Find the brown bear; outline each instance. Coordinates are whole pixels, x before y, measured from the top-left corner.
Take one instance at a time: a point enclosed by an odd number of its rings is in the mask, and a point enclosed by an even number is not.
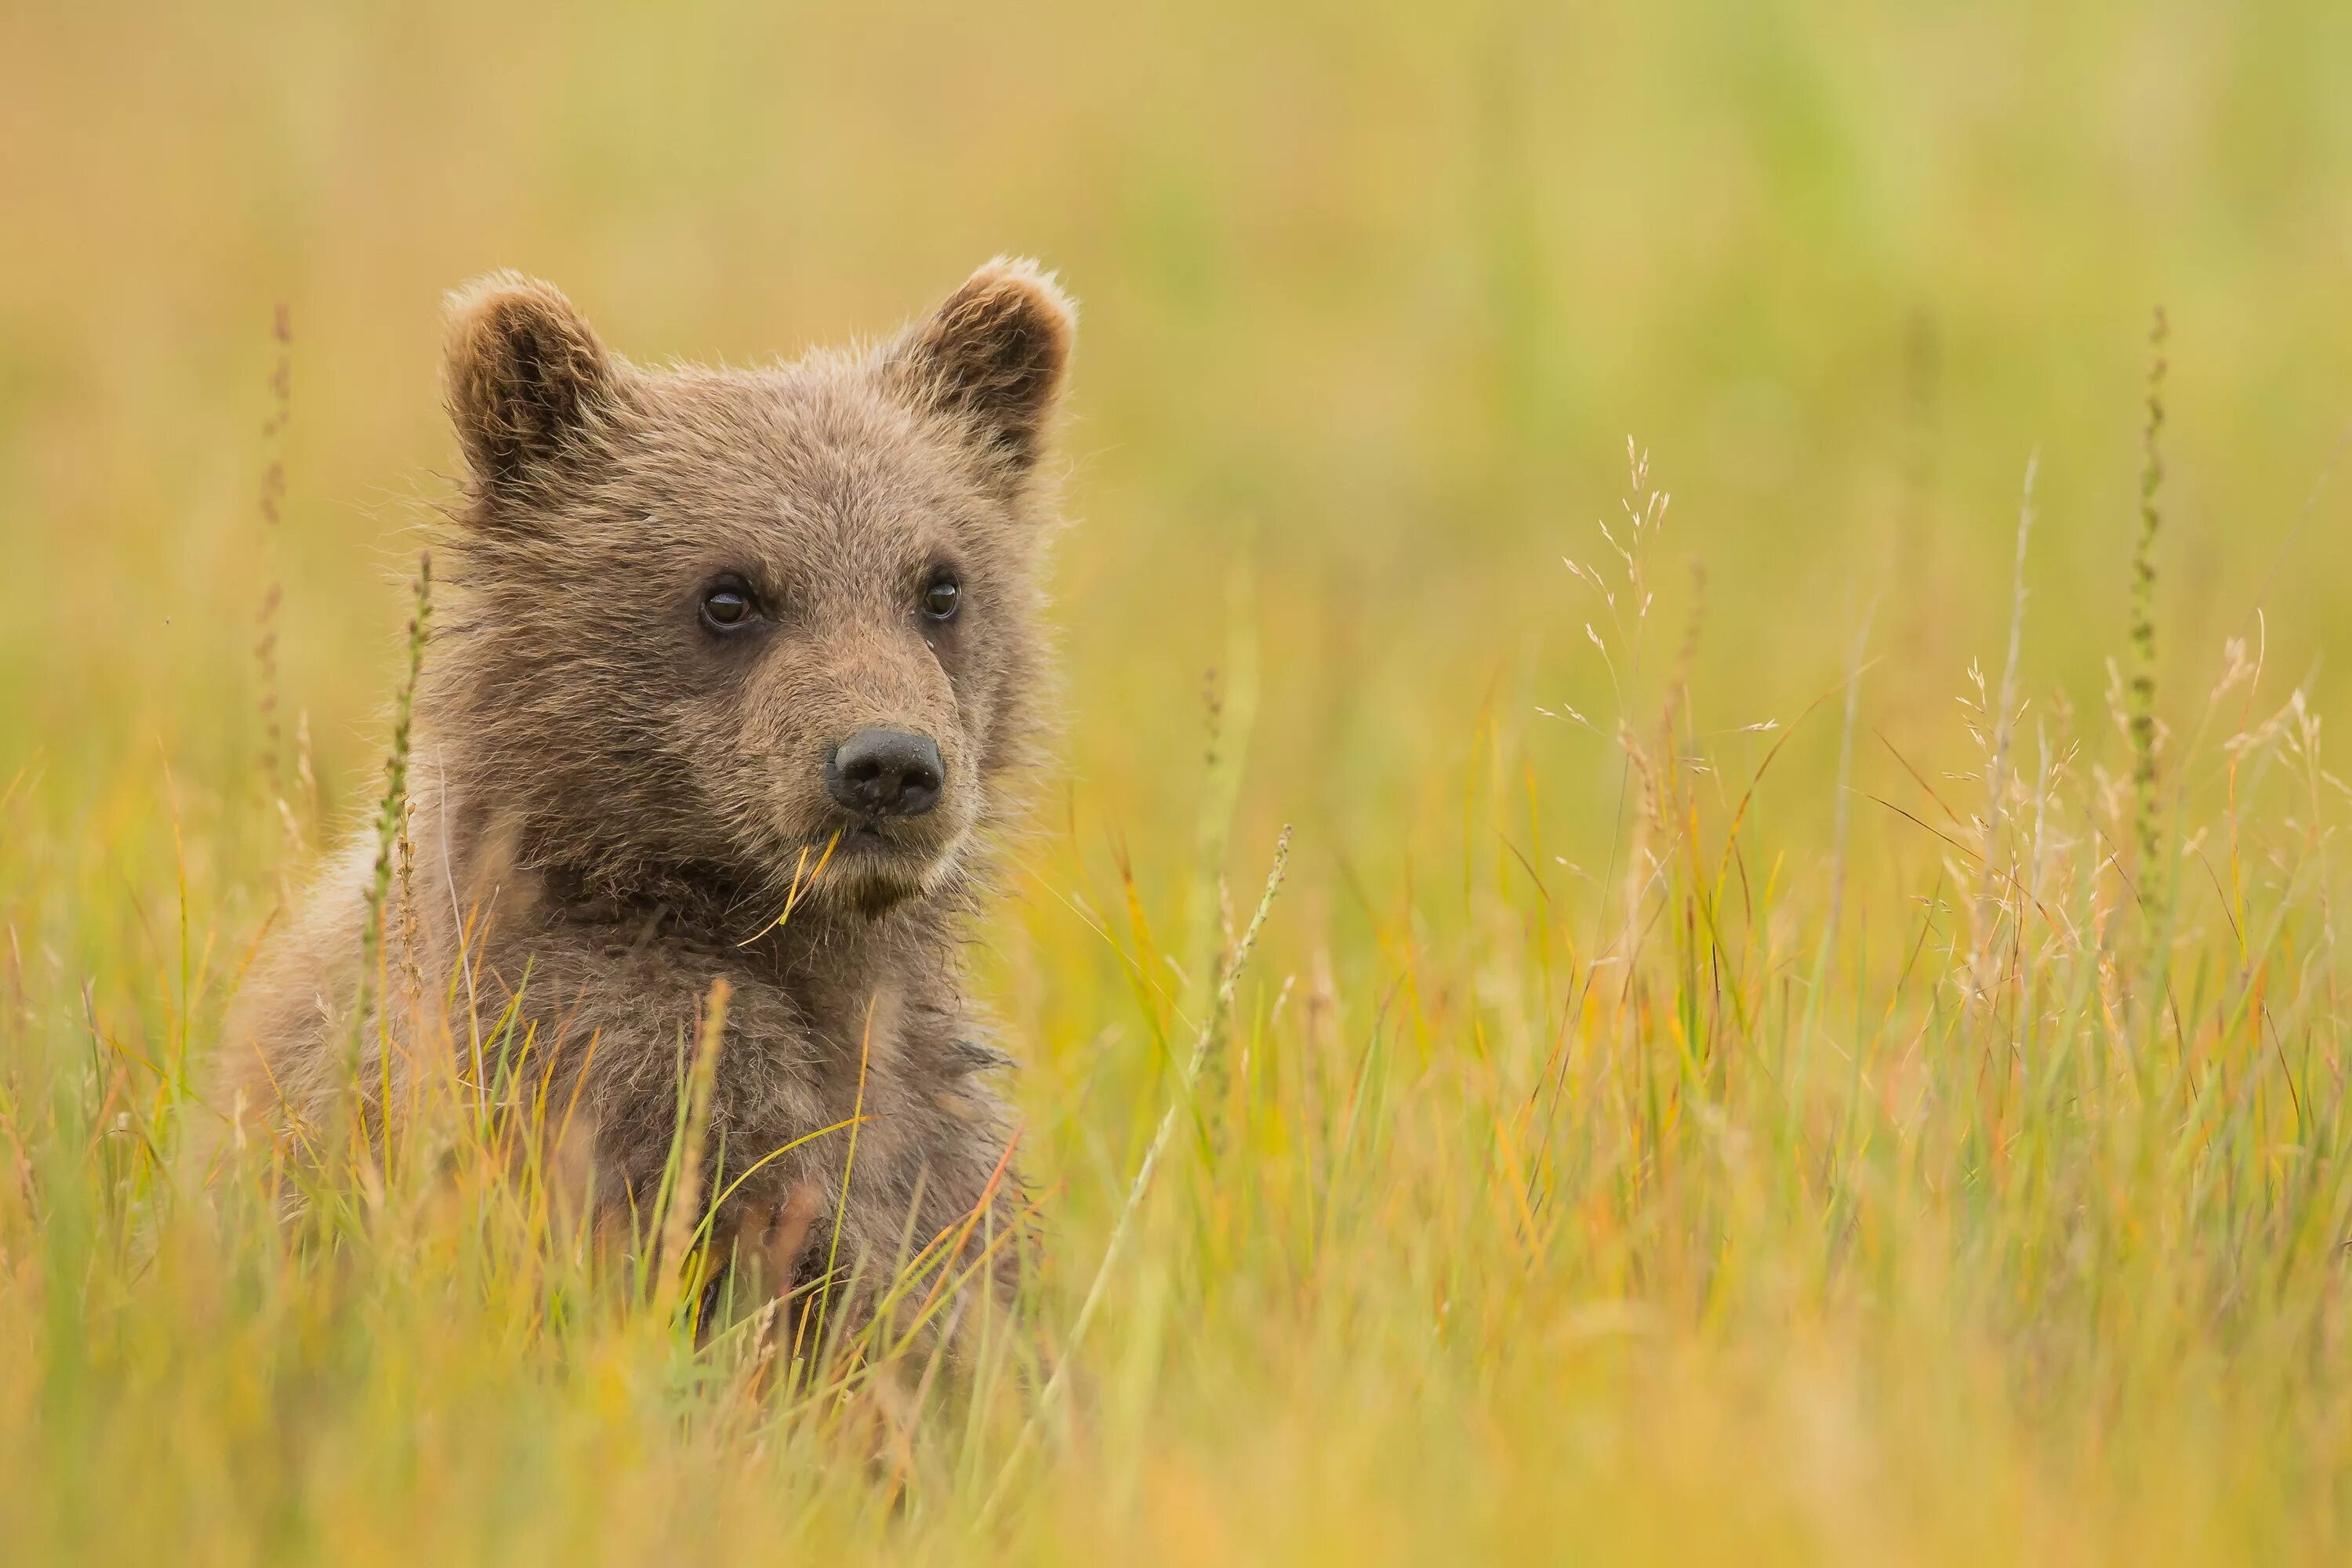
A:
[[[987,1081],[1007,1060],[967,996],[960,952],[1039,736],[1045,676],[1038,574],[1055,512],[1045,455],[1073,342],[1074,306],[1033,262],[994,260],[928,316],[880,344],[755,370],[640,367],[613,353],[555,288],[504,272],[451,297],[445,388],[467,468],[415,703],[409,834],[413,863],[392,890],[385,961],[449,983],[461,1020],[438,1048],[478,1052],[494,1019],[513,1010],[499,1049],[530,1058],[509,1079],[578,1110],[606,1212],[649,1213],[677,1134],[682,1085],[714,981],[731,991],[710,1097],[702,1194],[723,1195],[713,1234],[768,1250],[787,1290],[863,1268],[870,1279],[977,1215],[1001,1237],[1017,1214],[1006,1108]],[[394,1120],[426,1046],[390,1006],[366,1016],[362,957],[378,851],[373,837],[346,853],[255,965],[231,1019],[231,1094],[295,1142],[394,1086]],[[840,1131],[770,1155],[861,1111],[853,1163]],[[486,1093],[498,1068],[457,1065]]]

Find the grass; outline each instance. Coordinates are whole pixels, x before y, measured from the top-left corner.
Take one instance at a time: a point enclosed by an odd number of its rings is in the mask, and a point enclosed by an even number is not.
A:
[[[2339,1561],[2352,1543],[2351,1200],[2334,835],[2348,803],[2321,742],[2351,632],[2339,475],[2352,326],[2338,306],[2352,127],[2324,64],[2347,41],[2338,7],[1996,7],[1892,17],[1675,1],[1640,8],[952,12],[631,15],[249,8],[0,19],[0,179],[47,242],[0,253],[0,1532],[9,1562],[1263,1561]],[[347,1173],[302,1225],[276,1218],[268,1150],[227,1147],[195,1097],[241,965],[327,846],[373,833],[383,883],[401,873],[396,699],[414,655],[411,525],[450,462],[430,390],[436,290],[496,264],[559,277],[624,350],[742,358],[892,320],[1008,245],[1047,254],[1086,301],[1061,585],[1069,733],[974,959],[1013,1039],[1043,1241],[1020,1317],[982,1313],[968,1373],[940,1372],[917,1342],[793,1359],[755,1315],[697,1342],[691,1274],[603,1270],[564,1195],[561,1107],[496,1116],[449,1081],[405,1151]],[[980,1237],[927,1253],[904,1299],[949,1310]],[[377,984],[432,992],[387,932]],[[690,1234],[688,1191],[647,1224]]]

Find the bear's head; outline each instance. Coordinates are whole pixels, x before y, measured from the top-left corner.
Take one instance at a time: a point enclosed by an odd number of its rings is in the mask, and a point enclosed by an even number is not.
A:
[[[1075,311],[1051,278],[1026,261],[988,264],[927,317],[879,345],[756,370],[638,367],[610,353],[560,291],[511,273],[489,277],[453,296],[446,371],[448,405],[469,472],[455,540],[454,606],[442,616],[424,709],[454,810],[524,864],[599,896],[679,887],[715,894],[757,926],[793,897],[863,917],[963,886],[979,840],[1004,819],[1007,776],[1025,760],[1042,698],[1038,572],[1052,510],[1043,471],[1047,429],[1071,354]]]

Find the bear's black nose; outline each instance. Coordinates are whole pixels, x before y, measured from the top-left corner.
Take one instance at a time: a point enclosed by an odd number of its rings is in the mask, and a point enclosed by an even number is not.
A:
[[[893,730],[868,728],[858,731],[836,748],[825,769],[825,784],[830,796],[845,808],[867,816],[920,816],[936,806],[943,781],[943,768],[938,749],[929,738]]]

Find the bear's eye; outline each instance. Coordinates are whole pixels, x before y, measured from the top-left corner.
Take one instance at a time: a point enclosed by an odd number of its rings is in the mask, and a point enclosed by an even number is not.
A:
[[[959,578],[951,569],[942,568],[933,574],[923,592],[922,607],[925,614],[934,620],[945,621],[954,617],[960,605],[961,586]]]
[[[728,578],[714,584],[705,591],[700,608],[700,616],[706,626],[716,631],[723,632],[738,629],[750,622],[755,611],[755,605],[747,584],[737,579]]]

